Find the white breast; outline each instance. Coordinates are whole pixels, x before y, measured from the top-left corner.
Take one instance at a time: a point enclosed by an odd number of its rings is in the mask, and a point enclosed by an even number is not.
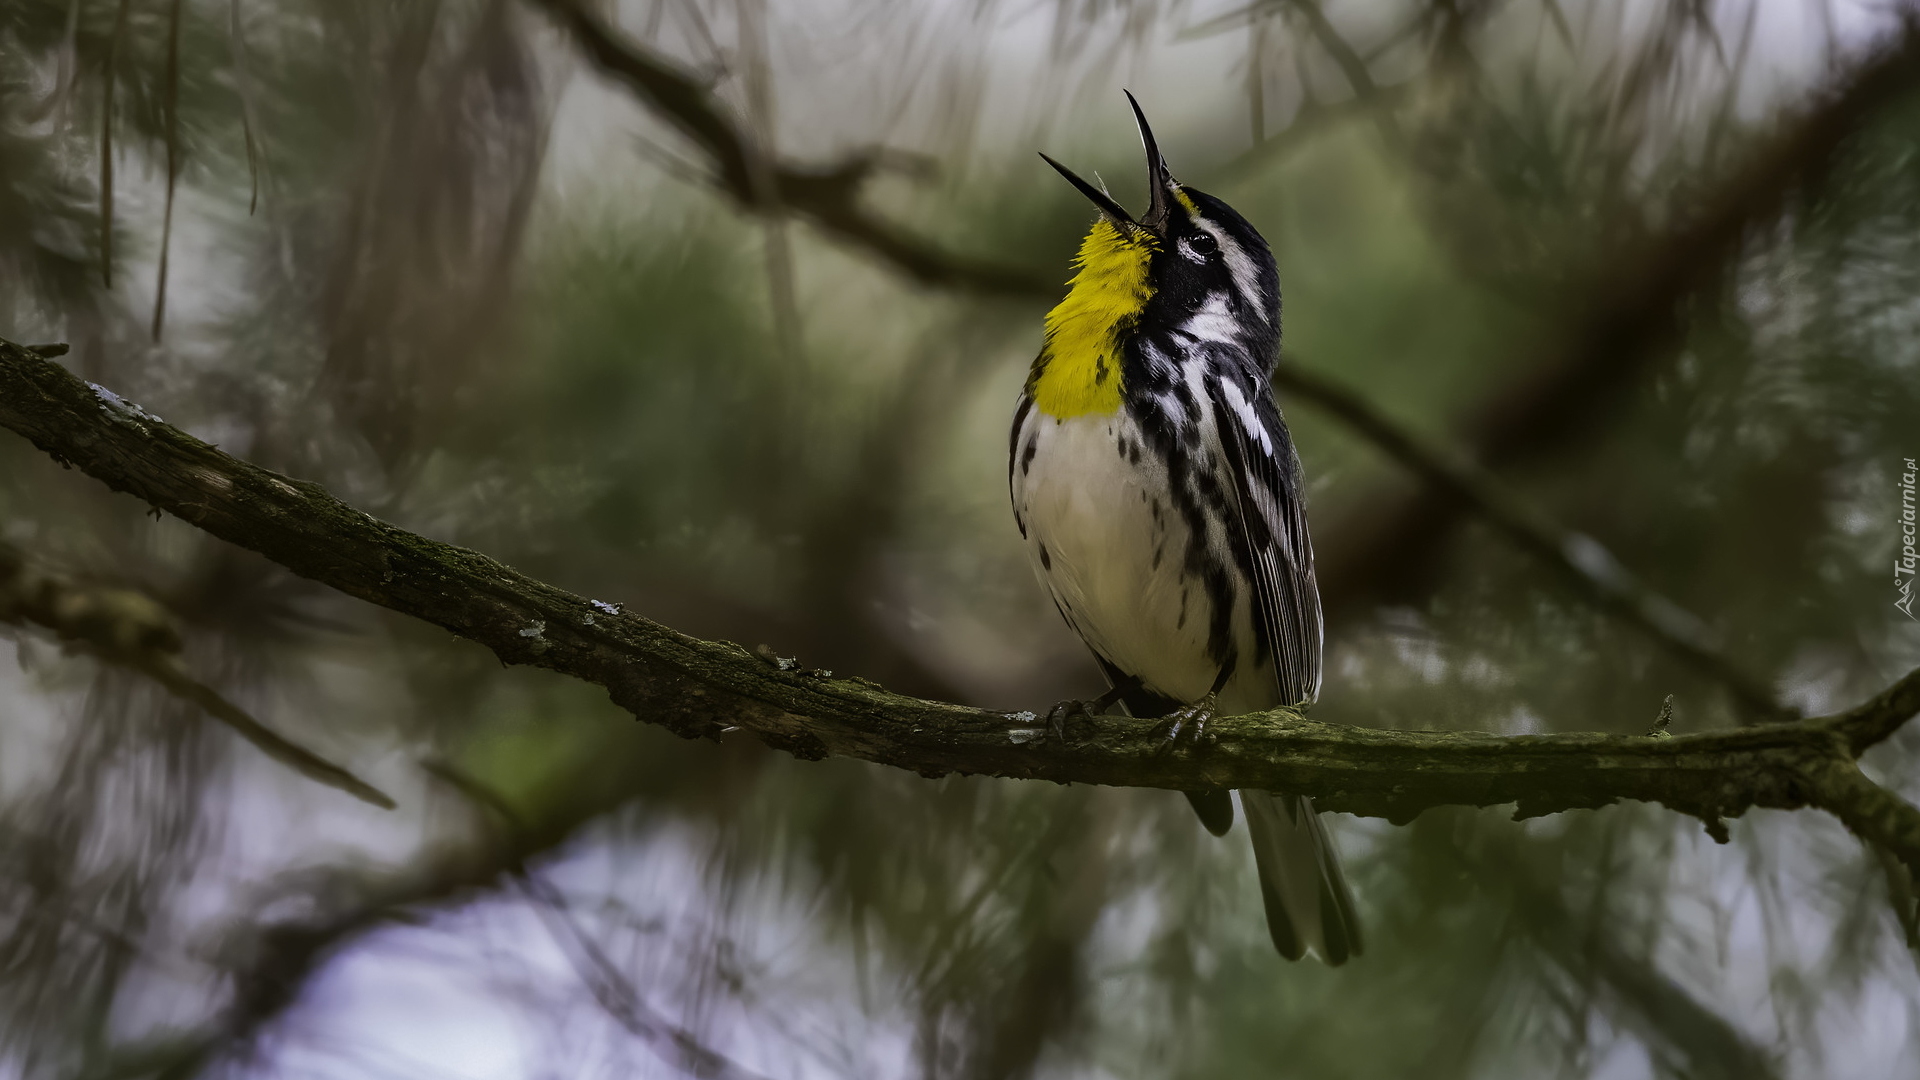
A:
[[[1219,668],[1206,654],[1212,608],[1202,581],[1182,572],[1192,534],[1168,496],[1166,473],[1145,450],[1135,423],[1124,413],[1059,420],[1030,408],[1014,439],[1011,481],[1013,501],[1035,568],[1070,624],[1097,653],[1123,672],[1139,676],[1149,690],[1180,701],[1198,701],[1212,686]]]

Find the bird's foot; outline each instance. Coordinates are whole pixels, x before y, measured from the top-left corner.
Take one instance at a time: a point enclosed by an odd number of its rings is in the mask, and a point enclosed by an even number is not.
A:
[[[1217,695],[1210,692],[1200,700],[1181,707],[1161,719],[1154,729],[1155,734],[1165,734],[1165,741],[1160,751],[1164,753],[1183,743],[1195,748],[1211,740],[1209,727],[1217,712]]]
[[[1095,698],[1087,701],[1075,700],[1066,700],[1059,702],[1048,712],[1046,727],[1049,737],[1062,744],[1067,741],[1067,723],[1072,720],[1090,720],[1107,712],[1128,692],[1139,687],[1138,678],[1129,677]]]
[[[1091,720],[1095,714],[1091,706],[1098,704],[1079,700],[1063,700],[1054,705],[1046,715],[1046,728],[1049,739],[1063,745],[1067,742],[1068,722],[1075,720]]]
[[[1138,687],[1138,679],[1128,679],[1089,701],[1070,700],[1058,702],[1047,715],[1047,729],[1051,737],[1064,744],[1067,737],[1067,722],[1076,719],[1090,720],[1107,712],[1129,690]]]

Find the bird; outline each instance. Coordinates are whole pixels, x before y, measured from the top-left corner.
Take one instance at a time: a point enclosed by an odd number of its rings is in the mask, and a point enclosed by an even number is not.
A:
[[[1049,730],[1065,739],[1068,724],[1095,720],[1117,704],[1132,716],[1158,718],[1169,742],[1201,747],[1213,717],[1313,704],[1321,689],[1324,628],[1314,569],[1300,461],[1271,387],[1281,339],[1281,299],[1275,257],[1257,229],[1226,203],[1174,179],[1138,101],[1128,93],[1148,165],[1149,207],[1136,219],[1110,195],[1043,153],[1042,157],[1099,210],[1077,253],[1067,295],[1046,316],[1043,343],[1018,397],[1009,438],[1009,489],[1016,522],[1037,575],[1065,620],[1091,650],[1110,687],[1091,701],[1063,702],[1048,715]],[[1334,967],[1363,952],[1362,930],[1334,842],[1307,796],[1241,789],[1238,800],[1252,841],[1270,937],[1280,955],[1294,961],[1310,952]],[[1214,789],[1186,793],[1206,830],[1224,836],[1235,821],[1232,794]]]

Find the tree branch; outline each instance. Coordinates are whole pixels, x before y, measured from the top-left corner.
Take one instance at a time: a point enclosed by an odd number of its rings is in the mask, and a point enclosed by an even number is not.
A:
[[[1312,34],[1340,69],[1358,99],[1373,98],[1379,91],[1366,62],[1330,22],[1318,0],[1286,0],[1286,5],[1301,14]]]
[[[1809,803],[1833,814],[1857,837],[1872,847],[1889,852],[1901,860],[1912,873],[1920,874],[1920,810],[1867,778],[1853,761],[1831,758],[1820,762],[1811,775],[1814,785]]]
[[[701,82],[665,57],[627,38],[579,0],[529,0],[565,28],[583,53],[602,73],[625,84],[637,97],[699,147],[715,167],[714,184],[746,210],[762,213],[790,212],[810,222],[831,237],[862,250],[922,284],[994,295],[1052,298],[1060,292],[1054,277],[1019,267],[959,255],[910,234],[859,205],[862,189],[880,162],[876,152],[868,151],[823,168],[765,158],[724,106]]]
[[[862,679],[832,679],[788,663],[770,664],[736,645],[693,639],[608,603],[568,593],[479,554],[403,530],[343,504],[319,487],[235,459],[30,352],[0,342],[0,424],[25,436],[56,459],[214,534],[340,591],[427,621],[491,649],[503,662],[544,667],[604,687],[616,705],[685,736],[716,738],[739,729],[805,760],[844,756],[938,776],[953,773],[1171,789],[1274,788],[1314,796],[1324,808],[1405,821],[1433,806],[1517,804],[1522,817],[1631,800],[1655,802],[1701,818],[1718,838],[1726,836],[1721,820],[1756,806],[1789,809],[1821,804],[1920,868],[1920,811],[1889,795],[1871,807],[1859,782],[1835,779],[1859,750],[1889,733],[1920,705],[1920,671],[1868,704],[1835,717],[1665,738],[1587,734],[1503,736],[1475,733],[1381,731],[1324,724],[1285,710],[1217,720],[1211,745],[1169,751],[1153,720],[1112,716],[1053,742],[1031,712],[1004,713],[896,695]]]
[[[196,706],[230,728],[268,756],[309,779],[346,792],[385,810],[397,806],[389,796],[341,767],[270,729],[211,687],[192,677],[179,658],[182,639],[171,618],[150,599],[131,590],[89,587],[31,565],[17,549],[0,542],[0,623],[36,624],[52,632],[66,646],[150,678],[173,695]]]

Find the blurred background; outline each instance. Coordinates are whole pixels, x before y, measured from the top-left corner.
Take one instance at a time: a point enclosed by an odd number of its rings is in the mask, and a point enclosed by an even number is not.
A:
[[[1099,675],[1033,580],[1005,501],[1005,424],[1090,209],[1034,155],[1041,148],[1144,205],[1138,144],[1120,88],[1139,95],[1178,176],[1240,208],[1275,245],[1287,305],[1285,407],[1307,468],[1331,641],[1320,719],[1388,727],[1646,732],[1671,694],[1674,731],[1737,725],[1772,703],[1811,714],[1848,707],[1920,663],[1920,626],[1894,607],[1900,472],[1920,443],[1920,62],[1896,4],[1834,0],[928,0],[622,0],[11,0],[0,8],[0,337],[72,343],[61,363],[237,455],[318,483],[371,513],[673,626],[923,695],[1018,710],[1098,691]],[[398,800],[385,812],[287,771],[150,676],[23,622],[0,625],[0,1077],[1595,1077],[1912,1077],[1920,1049],[1912,884],[1821,813],[1751,813],[1717,846],[1694,821],[1638,804],[1514,823],[1508,809],[1431,811],[1407,826],[1333,816],[1369,931],[1368,955],[1340,970],[1279,961],[1267,943],[1245,840],[1212,841],[1173,794],[917,775],[848,761],[799,762],[750,741],[686,742],[612,707],[603,694],[326,590],[108,490],[0,434],[0,564],[145,626],[179,671]],[[1326,379],[1531,509],[1556,563],[1424,480],[1310,391]],[[732,145],[595,61],[592,27],[716,105]],[[1920,733],[1909,729],[1863,764],[1911,800]]]

